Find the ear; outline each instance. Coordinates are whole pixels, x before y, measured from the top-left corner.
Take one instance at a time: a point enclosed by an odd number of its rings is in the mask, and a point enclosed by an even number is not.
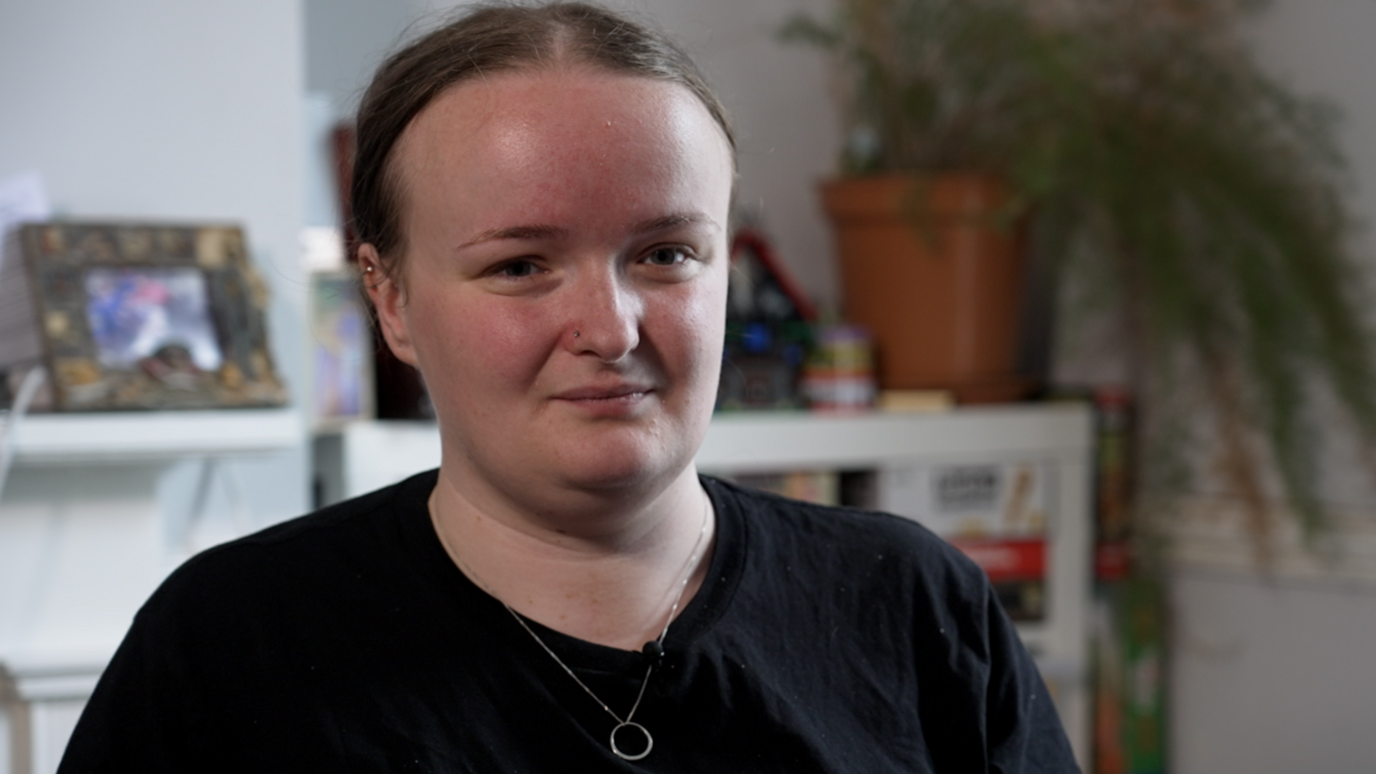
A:
[[[396,357],[407,364],[418,367],[418,361],[410,334],[408,320],[405,309],[406,301],[404,290],[398,282],[384,273],[378,252],[372,244],[364,243],[358,246],[357,251],[359,269],[362,274],[362,283],[377,314],[378,324],[389,347]]]

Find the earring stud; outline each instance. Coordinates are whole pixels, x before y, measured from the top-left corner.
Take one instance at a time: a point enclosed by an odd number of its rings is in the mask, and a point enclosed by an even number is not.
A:
[[[383,275],[376,282],[369,284],[365,283],[366,288],[369,290],[375,289],[388,279]],[[364,274],[371,280],[376,267],[372,265],[364,266]]]

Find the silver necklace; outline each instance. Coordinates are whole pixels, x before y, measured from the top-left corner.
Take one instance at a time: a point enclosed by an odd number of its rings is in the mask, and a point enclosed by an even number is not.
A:
[[[653,738],[648,729],[632,720],[642,700],[657,661],[663,654],[663,642],[678,610],[690,579],[701,555],[708,522],[708,501],[705,494],[702,522],[693,550],[688,559],[665,625],[656,639],[646,644],[642,652],[650,659],[646,672],[634,703],[624,719],[617,714],[604,702],[573,672],[530,626],[525,619],[503,600],[502,605],[516,621],[573,680],[586,693],[609,715],[617,722],[610,733],[609,741],[612,752],[625,760],[634,761],[646,758],[653,748]],[[618,734],[624,731],[638,733],[644,740],[644,749],[633,754],[623,751],[617,744]],[[478,577],[460,562],[462,568],[476,581]],[[488,590],[490,596],[497,597]]]

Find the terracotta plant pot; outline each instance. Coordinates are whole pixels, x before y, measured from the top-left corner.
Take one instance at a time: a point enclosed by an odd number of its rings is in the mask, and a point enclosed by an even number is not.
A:
[[[971,174],[946,174],[925,178],[890,176],[842,179],[822,185],[824,208],[834,224],[847,318],[870,328],[877,346],[879,383],[883,389],[941,389],[953,391],[958,402],[970,403],[1012,400],[1025,396],[1032,381],[1016,374],[1024,253],[1019,226],[1007,223],[1008,188],[996,178]]]

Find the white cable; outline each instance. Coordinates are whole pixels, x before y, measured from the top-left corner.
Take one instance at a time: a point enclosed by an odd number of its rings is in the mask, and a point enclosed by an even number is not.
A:
[[[247,504],[246,489],[238,467],[231,462],[227,461],[221,466],[221,476],[225,486],[225,491],[231,510],[232,523],[235,537],[246,535],[253,530],[253,517]]]
[[[208,456],[200,460],[200,471],[191,509],[182,526],[180,544],[183,552],[189,556],[197,552],[196,533],[207,512],[212,488],[217,472],[218,464],[216,458]]]
[[[36,394],[46,377],[46,370],[41,366],[34,366],[24,377],[0,434],[0,498],[2,498],[8,474],[14,458],[14,445],[16,441],[18,429]]]
[[[229,461],[215,457],[208,457],[202,460],[202,466],[191,510],[184,526],[180,543],[187,554],[193,554],[210,545],[198,544],[197,532],[207,522],[214,482],[218,479],[221,483],[230,511],[232,537],[238,537],[248,534],[254,527],[252,515],[247,504],[246,489],[238,469]]]

